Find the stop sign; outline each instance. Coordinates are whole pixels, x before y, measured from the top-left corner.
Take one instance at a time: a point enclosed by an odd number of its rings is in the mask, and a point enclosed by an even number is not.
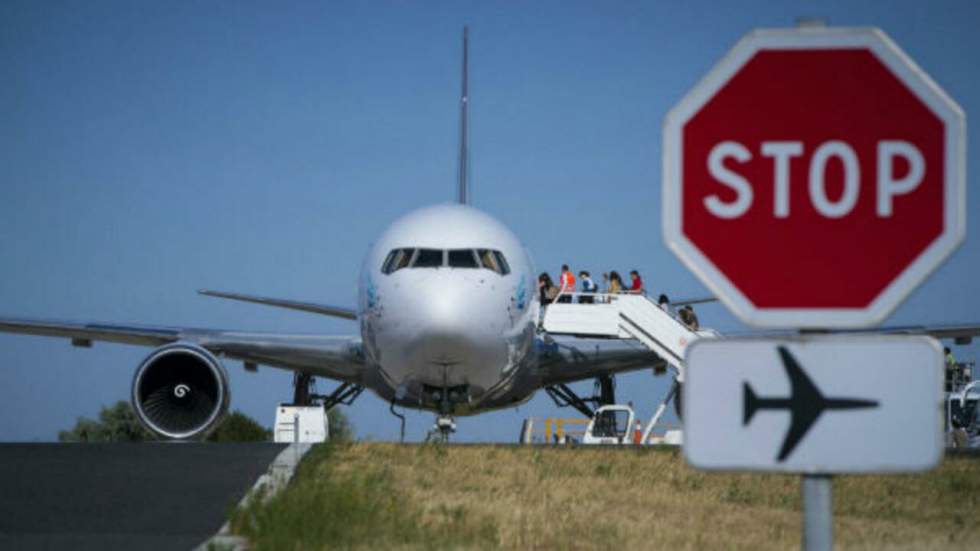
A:
[[[743,321],[761,327],[857,327],[879,323],[959,245],[965,236],[965,129],[963,111],[883,33],[876,29],[809,28],[755,31],[741,40],[713,70],[668,114],[664,128],[663,220],[666,243]]]

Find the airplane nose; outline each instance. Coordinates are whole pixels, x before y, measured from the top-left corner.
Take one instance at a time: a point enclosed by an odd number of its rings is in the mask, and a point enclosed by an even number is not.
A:
[[[414,347],[414,359],[419,363],[442,367],[455,367],[461,365],[469,364],[470,349],[466,336],[458,332],[440,331],[429,329],[420,334],[419,338]]]
[[[465,360],[471,346],[470,325],[477,313],[467,311],[468,301],[464,294],[455,289],[444,287],[439,292],[425,295],[425,300],[418,305],[419,310],[418,343],[420,359],[429,362],[451,364],[457,364]]]
[[[458,370],[476,365],[482,353],[481,347],[486,345],[487,339],[480,337],[492,329],[485,297],[476,286],[461,286],[458,280],[448,281],[448,274],[441,274],[428,282],[432,288],[415,296],[412,307],[416,312],[415,338],[410,351],[413,362],[420,366],[437,367],[441,373],[445,367]]]

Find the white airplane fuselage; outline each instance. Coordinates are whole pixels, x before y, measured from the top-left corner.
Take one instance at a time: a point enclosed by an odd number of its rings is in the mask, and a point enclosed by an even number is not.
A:
[[[414,407],[438,410],[441,392],[452,393],[454,413],[465,414],[513,403],[513,385],[521,372],[533,365],[535,332],[540,312],[535,273],[529,254],[510,230],[488,214],[465,205],[447,204],[418,209],[398,219],[382,233],[366,256],[359,279],[358,314],[365,357],[378,376],[369,387],[383,398]],[[498,403],[497,398],[508,392],[509,403]],[[525,400],[534,392],[529,388]]]

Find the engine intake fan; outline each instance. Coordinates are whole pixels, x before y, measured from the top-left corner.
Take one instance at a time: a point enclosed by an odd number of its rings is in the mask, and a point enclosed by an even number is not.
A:
[[[138,418],[147,428],[164,437],[172,439],[204,438],[213,429],[227,411],[230,399],[227,377],[224,369],[216,357],[208,351],[196,345],[184,343],[175,343],[155,349],[140,365],[135,373],[132,390],[132,402]]]

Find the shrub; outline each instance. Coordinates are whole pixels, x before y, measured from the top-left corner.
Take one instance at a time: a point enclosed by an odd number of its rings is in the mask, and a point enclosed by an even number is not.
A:
[[[69,430],[59,432],[58,440],[62,442],[110,442],[155,440],[156,436],[139,422],[130,404],[125,401],[119,401],[110,407],[102,406],[97,421],[84,417],[78,418],[75,427]]]
[[[330,441],[347,442],[354,440],[354,429],[347,416],[341,409],[335,406],[327,412]]]
[[[246,442],[269,441],[272,437],[271,430],[264,428],[252,418],[239,411],[235,411],[225,417],[216,429],[208,436],[207,441],[212,442]]]
[[[57,438],[61,442],[132,442],[160,440],[160,437],[147,429],[140,423],[130,403],[122,400],[109,407],[103,405],[96,421],[85,417],[78,418],[74,427],[69,430],[60,431]],[[206,440],[213,442],[246,442],[271,440],[271,431],[261,426],[258,422],[239,411],[235,411],[225,417]],[[346,430],[350,432],[349,424],[345,424]]]

